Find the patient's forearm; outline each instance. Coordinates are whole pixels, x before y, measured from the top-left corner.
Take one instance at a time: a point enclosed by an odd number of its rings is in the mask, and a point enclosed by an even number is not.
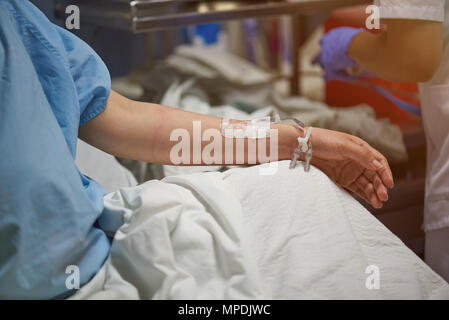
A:
[[[135,102],[125,98],[112,91],[106,109],[99,115],[81,126],[79,133],[80,138],[92,145],[116,156],[160,164],[191,165],[253,164],[291,159],[294,150],[298,145],[297,136],[304,136],[303,128],[275,123],[270,127],[276,131],[270,133],[270,138],[252,139],[243,138],[232,139],[222,137],[221,119],[148,103]],[[339,185],[359,195],[377,208],[381,206],[381,202],[388,199],[387,188],[393,187],[393,178],[386,159],[376,150],[360,139],[346,134],[319,128],[315,128],[310,139],[313,149],[313,156],[311,164],[317,166]],[[211,144],[208,134],[215,137],[222,144]],[[187,148],[178,148],[181,143],[182,147],[187,140]],[[226,149],[227,142],[231,142],[231,148]],[[237,141],[245,142],[240,146]]]
[[[385,19],[388,27],[387,31],[380,34],[374,34],[366,32],[362,32],[355,36],[350,45],[348,51],[348,55],[364,70],[386,80],[397,82],[424,82],[430,80],[436,71],[441,61],[443,48],[442,29],[442,23],[417,20],[393,19]]]
[[[252,164],[278,160],[290,159],[294,149],[297,145],[297,137],[303,134],[302,129],[282,124],[272,124],[271,128],[277,131],[277,141],[272,141],[275,137],[257,139],[238,139],[224,138],[221,134],[221,119],[215,117],[188,112],[177,109],[154,104],[138,102],[127,99],[112,91],[106,110],[97,117],[80,127],[80,137],[87,142],[111,154],[121,157],[155,163],[189,165],[212,164],[209,159],[213,158],[213,164]],[[207,131],[219,133],[214,136],[222,141],[214,146],[221,146],[221,150],[216,148],[212,151],[209,149],[205,150],[214,138],[203,139],[203,134]],[[182,141],[172,138],[179,136],[175,132],[188,133],[187,141],[183,141],[188,148],[183,149],[183,155],[172,151]],[[187,160],[180,163],[173,159],[186,158],[185,151],[188,150]],[[266,149],[260,153],[267,156],[259,157],[259,148]],[[207,160],[202,154],[213,156]]]

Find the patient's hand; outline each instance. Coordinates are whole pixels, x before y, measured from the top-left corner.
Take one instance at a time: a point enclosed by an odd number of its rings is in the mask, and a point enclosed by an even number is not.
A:
[[[369,203],[375,208],[381,208],[383,202],[388,200],[388,188],[392,188],[394,185],[392,174],[387,161],[385,157],[367,143],[359,138],[343,133],[318,128],[314,128],[312,135],[312,139],[313,155],[312,164],[319,168],[331,178],[336,183],[361,197]]]

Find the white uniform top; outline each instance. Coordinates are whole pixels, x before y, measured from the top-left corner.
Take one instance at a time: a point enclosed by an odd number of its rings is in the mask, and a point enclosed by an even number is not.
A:
[[[374,4],[380,7],[380,18],[396,18],[417,19],[444,22],[444,54],[441,66],[431,81],[420,85],[423,120],[427,140],[428,158],[426,181],[426,196],[424,226],[425,231],[429,231],[449,227],[449,1],[441,0],[375,0]]]

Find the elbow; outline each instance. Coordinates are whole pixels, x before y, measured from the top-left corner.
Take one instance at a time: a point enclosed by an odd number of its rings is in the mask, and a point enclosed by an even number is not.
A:
[[[417,73],[415,77],[416,78],[415,82],[421,82],[419,83],[427,82],[431,80],[432,80],[436,73],[439,68],[439,64],[437,65],[429,65],[424,68],[418,72]]]
[[[392,68],[396,69],[397,79],[398,82],[416,82],[421,83],[430,81],[434,77],[440,66],[442,60],[443,52],[442,47],[441,50],[429,50],[424,52],[421,50],[417,50],[412,53],[411,51],[406,55],[397,58]]]
[[[439,59],[438,63],[427,60],[427,61],[418,62],[410,63],[411,64],[401,62],[396,64],[392,67],[395,71],[390,80],[394,82],[411,83],[422,83],[430,81],[435,75],[440,65],[441,61]]]
[[[433,61],[423,61],[419,64],[415,64],[413,68],[411,69],[411,73],[407,82],[416,82],[421,83],[430,81],[433,78],[437,71],[440,65],[441,61],[441,59],[437,61],[439,62]]]
[[[388,29],[383,38],[385,51],[382,53],[387,55],[386,59],[390,61],[389,68],[395,75],[398,82],[427,82],[433,78],[440,66],[443,56],[443,27],[442,23],[432,22],[420,20],[393,20],[388,23]]]

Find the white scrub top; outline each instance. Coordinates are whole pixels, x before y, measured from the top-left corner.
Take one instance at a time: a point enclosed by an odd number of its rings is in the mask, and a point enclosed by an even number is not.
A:
[[[427,156],[426,197],[425,205],[424,228],[425,232],[449,227],[449,1],[441,0],[375,0],[374,4],[380,6],[380,18],[401,18],[427,20],[444,22],[444,56],[439,69],[431,81],[420,85],[423,121],[426,134],[428,152]]]

